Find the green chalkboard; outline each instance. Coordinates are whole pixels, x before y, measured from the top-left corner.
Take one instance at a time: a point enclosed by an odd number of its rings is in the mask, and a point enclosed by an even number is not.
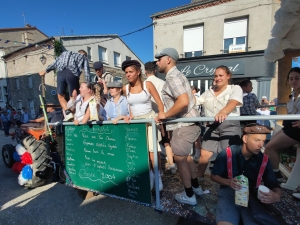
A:
[[[109,124],[103,125],[95,125],[65,126],[65,161],[66,169],[74,185],[78,187],[104,193],[111,194],[151,205],[151,195],[149,173],[149,162],[147,141],[146,128],[146,124],[119,124],[117,125]]]

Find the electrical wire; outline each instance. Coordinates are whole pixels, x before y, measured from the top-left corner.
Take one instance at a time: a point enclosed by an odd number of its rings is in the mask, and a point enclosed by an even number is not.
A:
[[[230,14],[243,11],[250,9],[259,7],[269,5],[276,4],[278,3],[268,3],[264,4],[260,4],[253,6],[252,6],[245,8],[236,10],[229,12],[219,14],[215,15],[208,16],[195,19],[185,20],[181,20],[173,22],[159,22],[159,19],[155,20],[158,23],[154,25],[157,26],[161,26],[177,24],[181,23],[192,22],[205,19],[218,17],[221,16]]]
[[[100,43],[112,40],[118,38],[124,37],[130,35],[144,30],[156,24],[154,23],[152,23],[149,25],[134,31],[118,36],[118,35],[109,39],[100,41],[93,42],[87,43],[89,44],[93,44]],[[82,44],[75,44],[71,45],[64,45],[64,47],[77,46],[82,46]]]

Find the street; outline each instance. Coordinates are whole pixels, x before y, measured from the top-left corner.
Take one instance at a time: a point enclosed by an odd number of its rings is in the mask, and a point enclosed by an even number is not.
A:
[[[29,224],[165,224],[163,225],[187,224],[177,216],[165,212],[161,214],[157,212],[152,208],[125,201],[111,198],[100,195],[84,201],[79,197],[75,189],[59,183],[53,183],[31,190],[26,190],[18,184],[18,174],[14,173],[12,169],[6,167],[1,158],[0,163],[0,224],[20,224],[24,225]],[[2,129],[0,132],[0,141],[1,151],[4,144],[11,144],[15,145],[16,141],[11,140],[11,137],[5,137]]]

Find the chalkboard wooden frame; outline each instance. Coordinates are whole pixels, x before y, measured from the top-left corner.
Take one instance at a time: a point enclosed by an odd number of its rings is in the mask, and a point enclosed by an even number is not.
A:
[[[149,167],[149,159],[146,128],[146,123],[135,123],[131,124],[80,125],[81,126],[67,125],[64,126],[65,141],[65,164],[66,170],[71,179],[67,184],[77,188],[110,195],[132,200],[144,204],[151,205],[152,201],[150,186]]]

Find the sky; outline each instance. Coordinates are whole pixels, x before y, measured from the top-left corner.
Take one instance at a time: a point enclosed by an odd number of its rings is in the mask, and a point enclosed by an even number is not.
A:
[[[36,27],[49,36],[61,36],[63,29],[65,35],[75,35],[117,34],[120,36],[147,26],[152,23],[151,15],[158,12],[182,5],[189,4],[192,0],[174,0],[170,1],[164,0],[153,0],[149,1],[145,0],[87,0],[83,1],[61,0],[42,1],[34,0],[13,0],[9,1],[1,1],[1,13],[0,28],[9,28],[24,27],[24,18],[22,12],[25,16],[25,22]],[[153,26],[149,28],[122,38],[122,39],[131,49],[144,63],[153,60]]]

